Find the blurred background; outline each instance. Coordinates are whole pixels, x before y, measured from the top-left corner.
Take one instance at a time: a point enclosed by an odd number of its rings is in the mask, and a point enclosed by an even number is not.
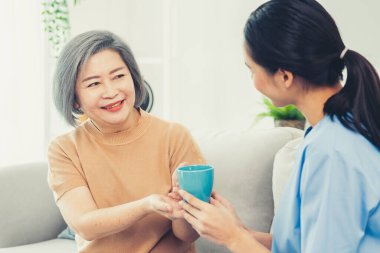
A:
[[[67,12],[70,25],[69,38],[88,30],[103,29],[109,30],[121,36],[130,46],[136,57],[142,73],[153,89],[154,103],[151,113],[168,120],[180,122],[193,131],[211,131],[225,129],[272,128],[273,120],[265,119],[256,123],[256,116],[263,111],[262,96],[254,89],[250,76],[249,70],[245,67],[242,48],[243,40],[243,27],[250,13],[265,1],[256,0],[67,0],[55,2],[66,2],[68,6]],[[49,41],[49,33],[44,31],[44,3],[53,1],[12,0],[0,2],[0,28],[2,32],[0,48],[1,84],[0,100],[2,112],[0,128],[0,166],[46,159],[46,149],[51,139],[55,136],[71,129],[56,112],[51,97],[51,84],[56,58],[56,52]],[[361,53],[379,69],[380,63],[380,51],[378,46],[380,39],[378,10],[380,9],[380,0],[321,0],[320,2],[332,14],[342,34],[344,41],[349,48]]]

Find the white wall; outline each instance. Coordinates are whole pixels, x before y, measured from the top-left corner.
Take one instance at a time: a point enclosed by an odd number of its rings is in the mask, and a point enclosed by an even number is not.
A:
[[[122,36],[130,45],[139,61],[143,74],[153,87],[156,97],[153,113],[165,118],[181,122],[192,129],[216,129],[236,127],[245,128],[251,125],[257,113],[261,111],[261,96],[254,90],[248,70],[245,66],[242,53],[243,31],[244,24],[251,11],[265,1],[257,0],[194,0],[190,1],[180,0],[81,0],[78,6],[71,8],[72,35],[93,29],[108,29]],[[376,65],[380,66],[380,51],[378,47],[380,36],[376,25],[380,24],[380,16],[376,13],[380,8],[380,2],[375,0],[348,0],[344,1],[320,0],[336,20],[347,46],[362,53]],[[264,121],[261,126],[272,127],[271,121]]]
[[[31,1],[27,0],[18,0],[16,1],[2,1],[0,4],[0,30],[2,34],[0,41],[0,68],[1,72],[0,91],[0,104],[1,112],[0,135],[0,167],[8,164],[26,162],[44,159],[46,126],[45,117],[45,105],[46,101],[44,57],[45,49],[43,28],[41,20],[42,6]]]
[[[177,39],[176,43],[177,47],[173,59],[173,76],[172,93],[177,95],[169,97],[173,106],[172,115],[173,119],[184,123],[188,126],[196,128],[227,128],[235,126],[248,127],[254,121],[254,116],[260,109],[259,104],[260,96],[253,86],[248,69],[244,66],[243,49],[243,27],[249,15],[262,1],[206,1],[198,0],[196,1],[179,1],[178,8]]]
[[[335,0],[320,0],[319,2],[328,10],[335,20],[340,31],[344,42],[348,48],[358,52],[363,55],[380,71],[380,31],[379,27],[380,23],[380,17],[379,13],[380,7],[380,1],[376,0],[347,0],[343,1]]]

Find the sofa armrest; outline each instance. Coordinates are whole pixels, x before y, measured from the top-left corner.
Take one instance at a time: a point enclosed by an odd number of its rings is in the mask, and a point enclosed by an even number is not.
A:
[[[0,248],[16,246],[48,240],[56,237],[61,230],[63,230],[66,225],[54,201],[53,196],[47,184],[47,173],[48,167],[46,162],[33,163],[4,167],[0,168],[0,244]]]

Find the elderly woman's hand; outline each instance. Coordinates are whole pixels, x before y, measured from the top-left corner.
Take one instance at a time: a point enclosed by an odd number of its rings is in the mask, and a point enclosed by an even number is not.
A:
[[[171,220],[177,219],[179,218],[183,218],[184,211],[182,207],[180,206],[178,202],[167,196],[158,194],[152,194],[145,198],[145,207],[147,208],[148,212],[154,212],[159,214]]]

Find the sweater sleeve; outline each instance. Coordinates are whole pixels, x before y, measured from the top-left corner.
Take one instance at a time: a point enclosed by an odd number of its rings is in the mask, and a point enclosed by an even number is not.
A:
[[[49,165],[48,178],[48,183],[50,188],[53,192],[55,201],[57,201],[67,192],[72,189],[82,186],[88,186],[84,176],[83,172],[80,168],[80,164],[77,158],[72,154],[75,152],[70,152],[69,148],[65,149],[59,139],[55,139],[50,145],[48,151],[48,161]]]
[[[199,147],[193,138],[188,130],[183,126],[174,122],[171,127],[171,131],[169,143],[169,152],[170,160],[169,164],[171,173],[173,173],[180,163],[185,162],[189,164],[205,164],[206,162],[201,152]]]

